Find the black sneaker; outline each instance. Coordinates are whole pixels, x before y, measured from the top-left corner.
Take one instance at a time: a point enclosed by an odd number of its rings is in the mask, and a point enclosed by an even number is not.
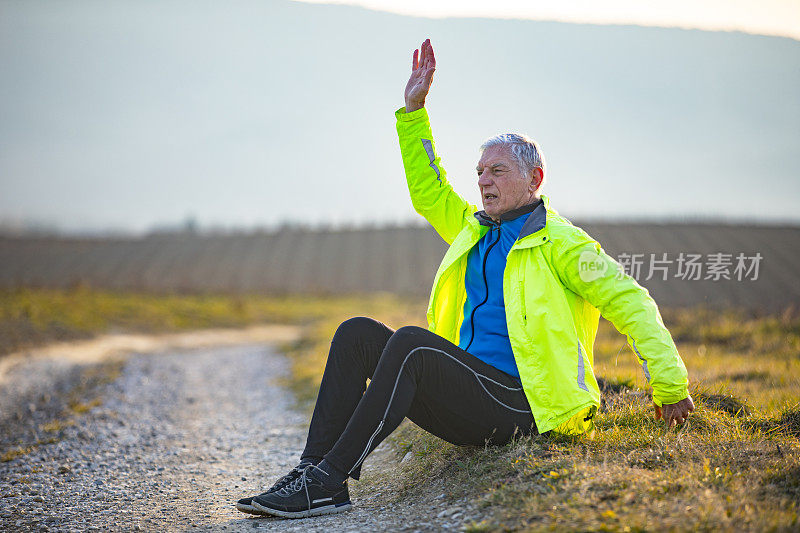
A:
[[[254,497],[251,503],[252,507],[261,512],[287,518],[301,518],[320,515],[337,513],[349,510],[352,506],[346,482],[333,489],[325,487],[323,483],[312,475],[312,470],[318,468],[312,465],[306,468],[300,476],[279,490]]]
[[[279,490],[299,477],[300,477],[304,469],[312,463],[302,462],[295,467],[287,474],[282,477],[269,489],[265,492],[260,494],[259,496],[264,496]],[[252,501],[256,496],[244,498],[237,501],[236,506],[237,510],[246,513],[257,515],[263,515],[268,514],[254,508],[252,505]]]

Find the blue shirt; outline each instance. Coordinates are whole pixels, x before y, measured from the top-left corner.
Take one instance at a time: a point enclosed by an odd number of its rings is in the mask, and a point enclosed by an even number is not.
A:
[[[469,252],[465,280],[467,298],[464,308],[464,317],[460,331],[459,347],[498,369],[517,378],[519,374],[511,347],[507,327],[503,291],[503,277],[508,253],[516,241],[523,226],[538,202],[507,214],[514,218],[501,217],[500,223],[489,222],[484,215],[482,223],[491,225],[489,230]]]

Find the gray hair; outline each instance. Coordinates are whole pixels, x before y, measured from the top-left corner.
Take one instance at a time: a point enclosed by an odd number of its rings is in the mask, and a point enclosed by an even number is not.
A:
[[[536,141],[523,134],[509,133],[494,136],[484,142],[480,148],[481,154],[487,149],[494,146],[508,146],[514,159],[519,167],[520,172],[526,175],[536,168],[540,168],[544,176],[546,167],[544,157],[538,144]]]

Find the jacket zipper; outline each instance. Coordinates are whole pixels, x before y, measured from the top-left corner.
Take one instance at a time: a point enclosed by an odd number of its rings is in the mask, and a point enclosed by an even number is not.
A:
[[[489,295],[488,282],[486,272],[486,263],[490,252],[500,239],[500,223],[497,224],[497,239],[491,243],[484,254],[482,268],[482,272],[486,293],[482,302],[473,308],[470,318],[471,332],[470,330],[471,338],[464,350],[468,351],[474,339],[474,317],[478,308],[485,304],[488,300]],[[490,232],[494,229],[490,227]]]

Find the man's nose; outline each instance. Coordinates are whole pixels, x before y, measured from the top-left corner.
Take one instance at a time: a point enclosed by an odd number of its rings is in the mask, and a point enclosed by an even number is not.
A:
[[[493,182],[487,172],[483,172],[479,177],[478,182],[479,187],[483,187],[491,185]]]

